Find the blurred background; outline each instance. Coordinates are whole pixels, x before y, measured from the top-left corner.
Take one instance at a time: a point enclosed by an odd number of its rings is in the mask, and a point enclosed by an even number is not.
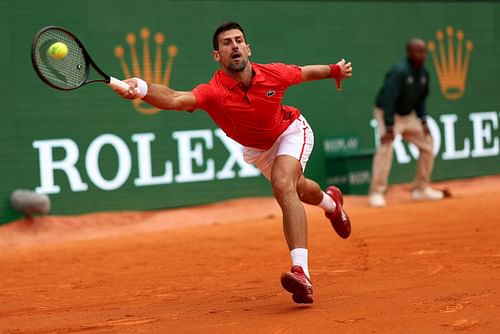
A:
[[[345,82],[341,93],[336,92],[334,82],[321,81],[290,88],[284,102],[299,107],[315,131],[315,148],[306,174],[324,185],[331,182],[339,183],[346,192],[366,194],[376,133],[372,120],[374,99],[388,69],[405,57],[405,41],[418,36],[435,47],[428,55],[427,67],[431,74],[431,92],[427,106],[437,155],[434,180],[461,178],[500,173],[500,3],[493,1],[245,1],[65,1],[5,0],[0,3],[1,91],[4,106],[0,115],[0,224],[20,217],[10,206],[9,196],[16,188],[30,189],[50,196],[54,214],[71,214],[98,211],[155,209],[197,204],[244,196],[271,195],[267,181],[250,166],[242,165],[237,146],[220,132],[203,111],[190,114],[152,110],[148,106],[123,100],[103,85],[89,85],[72,92],[55,91],[41,82],[33,70],[29,54],[32,38],[40,28],[50,25],[64,26],[80,38],[97,64],[105,71],[119,78],[131,75],[166,83],[179,90],[188,90],[210,79],[217,66],[211,56],[212,31],[223,21],[234,20],[243,26],[253,51],[252,60],[259,63],[280,62],[302,65],[335,63],[343,57],[353,63],[354,77]],[[410,182],[414,176],[416,149],[398,142],[390,183]]]

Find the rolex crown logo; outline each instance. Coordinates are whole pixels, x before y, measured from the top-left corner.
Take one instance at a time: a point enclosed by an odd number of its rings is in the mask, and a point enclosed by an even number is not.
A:
[[[438,30],[436,34],[438,45],[431,41],[428,42],[428,48],[432,55],[440,86],[443,96],[450,100],[456,100],[463,96],[465,89],[468,70],[470,57],[471,52],[473,48],[473,44],[471,40],[464,41],[464,33],[461,29],[455,32],[452,26],[446,28],[446,43],[444,34],[442,30]],[[456,37],[456,47],[455,44],[455,35]]]
[[[127,34],[125,39],[130,48],[130,59],[132,66],[132,73],[125,59],[125,50],[123,46],[119,45],[115,47],[115,56],[119,59],[123,73],[126,78],[135,77],[139,77],[150,83],[155,83],[165,85],[169,85],[172,71],[173,62],[178,52],[176,45],[169,45],[167,49],[168,57],[165,66],[163,56],[164,54],[163,47],[165,43],[165,37],[163,33],[159,32],[154,35],[155,50],[154,51],[155,62],[153,65],[150,46],[150,30],[146,28],[142,28],[140,32],[140,37],[142,40],[142,64],[140,64],[138,53],[136,45],[137,39],[135,33],[131,32]],[[141,100],[132,100],[135,110],[145,114],[154,114],[160,111],[160,109],[148,105]]]

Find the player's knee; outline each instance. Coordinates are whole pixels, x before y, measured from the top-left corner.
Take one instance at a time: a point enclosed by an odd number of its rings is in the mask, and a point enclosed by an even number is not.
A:
[[[433,155],[433,146],[431,145],[427,145],[419,148],[419,151],[420,155]]]
[[[295,185],[294,187],[294,182],[286,178],[282,178],[276,177],[271,180],[272,188],[273,192],[275,196],[280,198],[296,192]]]

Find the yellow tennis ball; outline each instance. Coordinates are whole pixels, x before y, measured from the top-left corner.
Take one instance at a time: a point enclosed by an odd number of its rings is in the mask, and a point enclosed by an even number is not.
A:
[[[48,52],[48,53],[52,58],[60,60],[64,59],[66,57],[68,53],[68,49],[67,45],[61,42],[56,42],[49,47]]]

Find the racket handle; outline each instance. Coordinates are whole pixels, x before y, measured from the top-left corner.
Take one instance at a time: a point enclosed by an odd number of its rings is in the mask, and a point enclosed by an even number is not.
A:
[[[118,90],[120,92],[125,92],[129,90],[130,86],[126,83],[120,80],[110,76],[108,85],[114,89]]]

